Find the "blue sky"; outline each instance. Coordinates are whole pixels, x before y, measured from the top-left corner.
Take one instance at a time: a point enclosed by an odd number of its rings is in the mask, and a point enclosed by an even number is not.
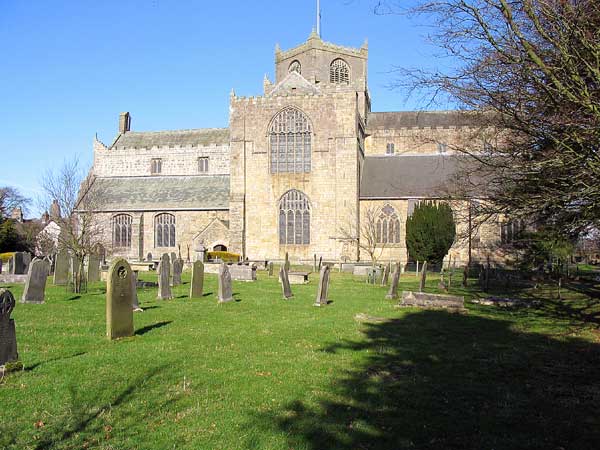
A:
[[[116,134],[119,111],[131,111],[132,129],[137,131],[228,126],[228,99],[232,87],[238,95],[260,95],[265,72],[273,80],[275,43],[286,49],[297,46],[307,38],[315,22],[315,0],[239,1],[222,2],[175,0],[0,0],[0,184],[19,187],[25,195],[35,197],[42,173],[77,155],[87,168],[93,162],[92,141],[96,133],[103,142],[109,144]],[[369,83],[374,111],[413,109],[423,105],[405,101],[405,93],[387,88],[394,78],[394,66],[414,67],[431,65],[433,50],[425,44],[426,29],[403,16],[374,14],[375,0],[321,0],[323,40],[358,48],[367,37],[369,41]],[[30,214],[39,213],[34,206]]]

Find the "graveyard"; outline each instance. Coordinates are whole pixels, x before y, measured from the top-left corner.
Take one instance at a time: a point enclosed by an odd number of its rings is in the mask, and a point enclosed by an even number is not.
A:
[[[201,297],[190,298],[191,270],[183,270],[182,279],[160,300],[158,286],[136,288],[140,311],[133,313],[133,336],[107,340],[107,282],[91,282],[79,295],[47,278],[44,303],[22,303],[24,283],[0,284],[11,291],[17,301],[11,316],[14,320],[21,370],[4,375],[0,383],[0,448],[13,449],[167,449],[283,449],[498,448],[593,448],[600,437],[597,412],[598,386],[597,377],[600,366],[598,283],[592,274],[564,283],[559,300],[556,285],[545,283],[524,289],[510,284],[484,294],[474,278],[463,288],[458,274],[448,293],[465,298],[464,311],[399,307],[403,291],[419,291],[420,278],[409,272],[399,275],[397,298],[387,298],[389,285],[367,284],[364,277],[326,269],[329,286],[319,286],[319,274],[312,272],[309,283],[282,287],[277,275],[288,272],[276,266],[272,276],[262,269],[254,282],[232,281],[230,302],[219,302],[218,274],[205,274]],[[439,276],[430,273],[425,282],[424,293],[440,295]],[[521,305],[498,305],[485,299],[516,296],[525,300]],[[156,272],[143,272],[138,277],[145,282],[159,282]],[[315,308],[315,296],[324,288],[327,301]]]

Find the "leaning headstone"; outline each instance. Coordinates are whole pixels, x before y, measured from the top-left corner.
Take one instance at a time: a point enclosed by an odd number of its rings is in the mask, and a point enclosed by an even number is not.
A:
[[[193,263],[192,268],[192,272],[190,288],[190,298],[201,298],[203,295],[204,269],[204,265],[202,261],[198,260]]]
[[[67,250],[62,250],[57,253],[55,260],[54,279],[54,285],[65,285],[68,283],[69,265],[69,256]]]
[[[31,254],[28,252],[24,252],[23,255],[23,274],[27,274],[28,272],[30,262],[31,264],[32,259]]]
[[[172,286],[177,286],[182,284],[181,275],[183,268],[184,263],[182,259],[178,258],[173,261],[172,266]]]
[[[128,263],[125,259],[120,258],[113,263],[109,270],[107,284],[106,306],[107,336],[109,340],[132,336],[134,331],[133,326],[133,297],[132,270]]]
[[[273,275],[273,262],[269,262],[268,269],[268,273],[269,277],[272,277]]]
[[[320,270],[320,276],[318,289],[316,299],[314,306],[323,306],[327,305],[328,301],[328,293],[329,281],[330,269],[328,265],[323,265]]]
[[[48,274],[47,263],[40,259],[36,258],[30,263],[29,270],[27,276],[21,302],[24,303],[44,303],[44,294],[46,282]]]
[[[424,261],[421,270],[421,275],[419,287],[419,292],[423,292],[423,291],[425,287],[427,271],[427,261]]]
[[[232,290],[232,286],[231,275],[226,264],[222,262],[219,267],[218,280],[218,303],[223,303],[233,301]]]
[[[100,259],[99,255],[91,253],[88,257],[88,265],[87,280],[89,284],[95,282],[100,281]]]
[[[322,261],[323,259],[321,255],[319,258],[318,266],[319,272],[322,266]]]
[[[381,280],[381,286],[387,286],[389,280],[389,276],[390,270],[391,268],[389,264],[388,265],[384,267],[383,274]]]
[[[284,266],[285,270],[289,272],[291,266],[290,264],[288,252],[287,251],[285,255],[285,259]]]
[[[292,297],[293,295],[291,291],[290,284],[288,276],[288,272],[285,270],[283,266],[280,269],[279,276],[282,286],[283,295],[284,299],[288,299]]]
[[[133,312],[143,312],[143,310],[139,305],[139,301],[137,293],[137,289],[138,271],[133,271],[131,275],[132,293],[132,306]]]
[[[394,299],[398,298],[398,287],[401,271],[400,264],[398,264],[392,276],[392,282],[389,290],[386,296],[386,299]]]
[[[164,253],[161,258],[159,267],[158,288],[158,299],[171,299],[172,297],[171,289],[170,284],[170,268],[169,255],[166,253]]]
[[[5,289],[0,289],[0,368],[5,366],[9,363],[14,363],[18,361],[18,355],[14,320],[9,317],[15,305],[15,301],[14,297],[10,291]],[[0,374],[4,371],[1,369]]]

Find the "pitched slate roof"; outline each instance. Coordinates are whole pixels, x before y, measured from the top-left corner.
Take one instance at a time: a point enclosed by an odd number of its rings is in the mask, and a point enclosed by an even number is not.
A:
[[[155,146],[162,147],[196,145],[194,146],[224,145],[229,144],[229,128],[209,128],[207,129],[173,130],[167,131],[158,131],[142,132],[130,131],[119,135],[111,146],[111,148],[151,148]]]
[[[229,175],[219,175],[217,176],[161,176],[139,177],[99,177],[95,179],[92,189],[93,195],[97,194],[101,199],[98,203],[97,209],[103,211],[148,211],[171,210],[224,210],[229,208]]]
[[[467,158],[463,156],[441,155],[404,155],[382,156],[369,156],[365,158],[361,179],[360,192],[360,199],[422,198],[434,198],[445,197],[451,192],[457,172],[468,163]]]
[[[377,129],[423,128],[424,127],[434,127],[447,128],[451,126],[477,126],[477,116],[473,113],[462,111],[399,111],[397,112],[372,112],[367,114],[367,129],[373,131]]]
[[[293,93],[298,94],[319,94],[320,92],[318,88],[317,88],[296,71],[292,71],[286,75],[286,77],[274,86],[268,96],[274,96],[285,95]]]

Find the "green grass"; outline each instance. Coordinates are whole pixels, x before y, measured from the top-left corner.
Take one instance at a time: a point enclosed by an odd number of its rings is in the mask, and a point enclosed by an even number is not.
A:
[[[385,299],[386,288],[368,285],[351,275],[332,273],[329,307],[315,308],[316,277],[313,273],[310,285],[293,287],[295,298],[284,302],[277,280],[260,271],[258,283],[234,283],[235,303],[216,304],[216,276],[206,275],[204,299],[188,300],[189,274],[184,274],[184,285],[175,288],[173,301],[156,301],[156,288],[138,291],[144,312],[134,314],[136,336],[111,342],[105,338],[105,287],[99,282],[79,297],[49,284],[45,305],[18,304],[14,311],[19,351],[26,370],[8,376],[0,383],[0,448],[5,449],[396,449],[591,449],[600,447],[600,402],[597,286],[581,283],[562,291],[568,300],[557,300],[553,286],[509,294],[544,300],[540,308],[503,309],[469,304],[467,314],[394,308],[394,302]],[[415,274],[403,275],[401,288],[416,288]],[[365,323],[354,319],[360,313],[377,318]],[[427,290],[436,292],[437,279],[430,278]],[[18,300],[23,286],[10,287]],[[453,289],[470,297],[484,294]],[[143,273],[141,279],[152,280],[154,275]]]

